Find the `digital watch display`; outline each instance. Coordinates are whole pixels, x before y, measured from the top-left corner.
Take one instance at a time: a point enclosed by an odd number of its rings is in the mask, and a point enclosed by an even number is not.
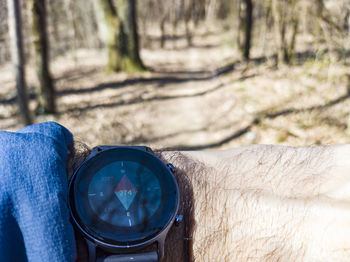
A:
[[[90,243],[114,253],[134,252],[158,241],[158,258],[162,257],[164,242],[165,236],[174,221],[178,211],[179,201],[179,192],[177,183],[170,167],[165,164],[147,147],[100,146],[94,149],[92,153],[73,175],[69,185],[69,204],[73,220],[79,230]]]

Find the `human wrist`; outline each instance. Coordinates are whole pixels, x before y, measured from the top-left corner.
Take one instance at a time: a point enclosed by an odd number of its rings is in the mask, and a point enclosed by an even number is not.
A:
[[[275,260],[281,259],[298,261],[317,260],[315,254],[321,245],[324,250],[323,257],[331,259],[337,258],[331,248],[345,246],[338,240],[322,240],[320,234],[330,225],[329,234],[339,233],[343,240],[342,227],[337,225],[335,221],[343,221],[348,216],[347,211],[342,210],[341,202],[347,199],[341,189],[348,179],[349,170],[345,155],[350,151],[348,146],[287,147],[283,146],[256,145],[223,151],[197,152],[168,152],[168,160],[185,169],[194,193],[193,256],[197,260],[208,260],[227,259],[237,261],[245,261],[253,257],[258,261]],[[175,154],[181,154],[182,158],[177,158]],[[337,196],[332,202],[330,198]],[[321,219],[317,214],[323,214]],[[337,218],[332,214],[338,214]]]
[[[166,262],[173,261],[171,262],[193,261],[193,233],[195,225],[194,216],[194,193],[191,179],[191,175],[195,173],[198,163],[193,161],[193,160],[182,153],[177,151],[161,151],[161,150],[154,153],[166,163],[171,163],[174,165],[175,169],[174,175],[178,183],[180,198],[179,209],[178,213],[183,215],[183,221],[177,226],[172,227],[167,235],[165,242],[165,254],[164,261]]]

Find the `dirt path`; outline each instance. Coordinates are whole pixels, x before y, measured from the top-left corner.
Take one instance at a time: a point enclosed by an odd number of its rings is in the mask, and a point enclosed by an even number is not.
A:
[[[105,61],[104,53],[100,51],[88,51],[81,50],[73,57],[62,57],[55,60],[52,67],[56,80],[58,95],[59,115],[39,117],[36,121],[55,120],[66,126],[81,140],[93,146],[99,144],[148,144],[155,147],[170,147],[190,149],[202,149],[223,148],[254,143],[284,143],[294,145],[324,144],[350,142],[348,125],[350,108],[347,74],[349,67],[341,63],[333,64],[308,62],[288,68],[274,70],[267,64],[251,64],[233,63],[237,58],[234,48],[222,41],[222,35],[210,35],[204,38],[194,40],[194,46],[190,48],[183,47],[180,43],[176,49],[144,49],[141,56],[154,71],[137,75],[118,74],[106,75],[102,72]],[[11,102],[14,94],[13,81],[10,76],[10,67],[3,67],[0,74],[0,80],[3,85],[0,95],[0,129],[15,130],[20,127],[17,123],[15,104]],[[29,86],[35,85],[33,72],[28,71]]]

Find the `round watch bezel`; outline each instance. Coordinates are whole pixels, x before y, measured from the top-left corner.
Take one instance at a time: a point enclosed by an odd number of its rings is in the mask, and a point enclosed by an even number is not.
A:
[[[120,251],[141,248],[147,246],[164,237],[172,225],[178,212],[179,206],[179,191],[177,182],[170,168],[152,152],[145,150],[145,147],[136,147],[119,146],[115,147],[108,147],[107,149],[101,150],[102,147],[99,147],[91,153],[89,157],[77,168],[72,177],[69,184],[69,209],[75,225],[84,236],[95,244],[113,251]],[[84,167],[104,154],[108,154],[112,151],[117,151],[121,154],[123,150],[127,150],[130,154],[130,150],[137,154],[145,154],[145,157],[151,157],[158,168],[162,169],[163,175],[167,175],[169,179],[173,182],[176,193],[175,199],[176,198],[174,207],[170,217],[160,230],[156,233],[150,234],[146,239],[144,238],[136,241],[128,242],[123,241],[120,243],[115,243],[117,242],[107,238],[107,239],[90,230],[81,220],[79,215],[75,208],[74,193],[75,179],[80,175],[81,171]]]

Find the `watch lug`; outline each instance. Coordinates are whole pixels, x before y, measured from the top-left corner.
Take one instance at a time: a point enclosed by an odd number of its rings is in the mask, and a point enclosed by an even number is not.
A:
[[[108,149],[105,147],[109,147],[107,146],[97,146],[92,149],[90,155],[85,159],[88,160],[90,159],[102,151]]]
[[[154,153],[152,149],[150,147],[144,146],[130,146],[130,148],[134,148],[140,150],[154,154],[152,153]]]
[[[148,152],[153,153],[154,155],[154,153],[152,149],[150,147],[144,146],[147,153]]]
[[[95,147],[92,149],[92,154],[95,153],[95,154],[102,151],[114,148],[117,146],[100,145]]]
[[[91,262],[95,262],[97,258],[96,257],[96,245],[87,239],[86,240],[86,241],[88,249],[88,256],[89,260],[87,261]]]
[[[158,239],[157,243],[158,241],[157,245],[158,243],[157,247],[158,245],[158,260],[161,261],[163,260],[164,256],[164,250],[165,244],[166,234],[163,235],[165,236],[163,236],[159,239]]]

